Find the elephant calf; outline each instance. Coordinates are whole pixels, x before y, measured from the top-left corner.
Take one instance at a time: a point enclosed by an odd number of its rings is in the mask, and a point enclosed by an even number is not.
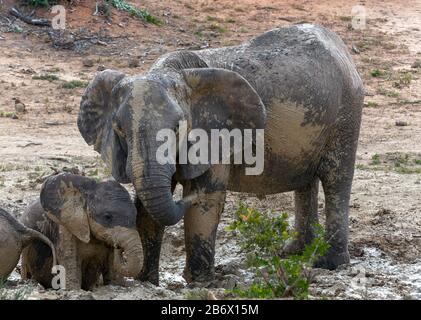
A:
[[[22,217],[22,223],[43,233],[57,246],[57,263],[65,268],[65,283],[66,289],[80,289],[89,290],[96,284],[102,274],[104,284],[119,280],[120,276],[134,277],[140,273],[142,254],[141,242],[136,227],[136,219],[137,211],[128,193],[119,183],[111,181],[98,183],[94,180],[86,177],[64,173],[48,178],[42,186],[40,198],[28,207]],[[27,247],[23,253],[23,276],[33,278],[47,288],[51,287],[53,275],[51,273],[52,261],[50,252],[42,242],[35,242]],[[125,260],[122,255],[124,251]]]
[[[5,280],[10,274],[19,262],[22,250],[33,242],[36,241],[43,243],[52,258],[52,263],[56,265],[55,250],[54,246],[49,239],[39,232],[26,227],[17,221],[14,217],[4,210],[0,209],[0,255],[1,259],[0,264],[0,280]]]

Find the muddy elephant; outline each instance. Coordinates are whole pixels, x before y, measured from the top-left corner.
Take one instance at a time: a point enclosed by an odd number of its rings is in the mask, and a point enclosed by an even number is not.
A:
[[[137,212],[128,192],[118,182],[110,181],[97,183],[94,179],[72,174],[64,173],[48,178],[44,183],[41,190],[40,198],[28,207],[21,218],[23,224],[41,232],[49,238],[56,246],[58,264],[65,268],[66,289],[80,289],[89,290],[98,283],[101,275],[105,284],[122,281],[123,276],[133,277],[138,275],[141,269],[142,255],[141,241],[136,228],[136,218]],[[22,257],[22,269],[25,277],[34,279],[47,288],[52,287],[51,260],[51,255],[43,243],[37,242],[28,246],[24,251]]]
[[[48,250],[52,258],[52,263],[56,265],[56,257],[54,245],[48,238],[41,233],[25,226],[19,222],[10,214],[4,210],[0,208],[0,258],[1,256],[0,265],[0,281],[6,280],[18,263],[23,250],[33,242],[38,241],[46,246],[46,250]]]
[[[107,70],[100,73],[91,81],[82,98],[78,120],[78,127],[85,141],[101,154],[117,181],[133,183],[137,193],[138,223],[144,249],[144,261],[143,270],[139,277],[157,283],[159,254],[164,226],[172,225],[184,218],[187,263],[183,274],[188,281],[208,281],[214,277],[215,237],[227,190],[250,193],[262,196],[295,190],[296,221],[294,225],[300,236],[289,248],[289,252],[299,252],[313,237],[312,224],[318,220],[317,194],[320,179],[323,186],[325,198],[326,236],[331,245],[327,255],[316,264],[321,267],[332,269],[349,261],[348,244],[348,209],[364,94],[362,82],[344,43],[336,34],[322,27],[305,24],[271,30],[240,45],[228,47],[195,51],[178,51],[161,56],[145,75],[129,76],[117,71]],[[213,162],[181,163],[178,147],[175,163],[159,163],[156,153],[162,144],[157,137],[160,131],[169,128],[178,134],[183,120],[187,123],[188,135],[195,129],[202,129],[211,136],[211,129],[264,129],[264,171],[258,175],[246,175],[247,164],[241,163],[220,164]],[[183,199],[175,201],[172,192],[177,182],[183,186]]]

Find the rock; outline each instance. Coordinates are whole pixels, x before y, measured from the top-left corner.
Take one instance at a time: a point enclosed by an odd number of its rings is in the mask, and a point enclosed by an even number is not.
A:
[[[408,126],[408,122],[399,120],[398,119],[395,123],[396,126]]]
[[[86,67],[93,67],[94,63],[92,59],[86,58],[88,59],[84,59],[82,62],[83,66]]]
[[[128,67],[133,68],[139,67],[140,63],[139,64],[139,59],[133,58],[134,59],[130,59],[128,63]]]
[[[230,275],[226,276],[225,276],[223,281],[222,282],[222,287],[227,290],[232,290],[236,287],[237,283],[238,282],[237,277]]]
[[[357,54],[360,54],[360,51],[356,45],[352,44],[352,51]]]
[[[421,60],[417,60],[413,62],[411,66],[411,68],[421,68]]]
[[[13,99],[15,103],[15,111],[18,113],[26,113],[26,107],[24,103],[19,100],[21,99],[17,98],[13,98]]]

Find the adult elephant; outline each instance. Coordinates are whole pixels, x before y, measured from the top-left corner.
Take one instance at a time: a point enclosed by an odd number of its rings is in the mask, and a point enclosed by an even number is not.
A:
[[[348,209],[361,116],[363,97],[362,83],[345,45],[338,36],[322,27],[305,24],[271,30],[238,46],[196,51],[180,51],[167,54],[158,59],[144,76],[127,76],[117,71],[107,70],[100,73],[92,80],[82,98],[78,122],[80,132],[89,145],[93,145],[110,167],[116,180],[123,183],[133,182],[137,193],[138,225],[144,248],[144,266],[139,278],[157,283],[159,254],[164,226],[173,225],[184,217],[187,260],[184,276],[189,281],[209,281],[214,275],[215,237],[227,190],[265,195],[295,190],[296,228],[300,236],[289,248],[290,252],[298,251],[313,239],[312,224],[317,221],[317,199],[319,179],[322,183],[325,195],[326,235],[332,247],[318,265],[332,269],[349,261],[348,244]],[[209,131],[216,128],[265,129],[264,150],[264,172],[259,175],[244,175],[245,165],[175,164],[160,164],[156,158],[156,152],[162,142],[156,142],[159,129],[177,129],[181,120],[187,121],[188,130],[199,128]],[[179,201],[173,201],[173,189],[178,182],[183,185],[184,199]],[[192,202],[191,194],[198,194],[198,202]]]

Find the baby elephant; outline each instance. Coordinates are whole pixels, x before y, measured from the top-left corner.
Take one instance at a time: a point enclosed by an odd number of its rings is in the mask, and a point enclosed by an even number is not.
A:
[[[6,280],[18,263],[22,250],[36,240],[44,244],[52,259],[52,264],[56,265],[55,258],[55,250],[51,241],[45,236],[39,232],[26,227],[19,222],[10,214],[4,210],[0,209],[0,266],[0,280]]]
[[[140,273],[142,257],[142,247],[140,238],[136,228],[136,218],[137,212],[128,192],[119,183],[111,181],[98,183],[94,180],[86,177],[64,173],[48,178],[43,185],[39,200],[29,206],[22,217],[22,223],[41,232],[49,238],[56,245],[58,264],[65,268],[65,288],[90,290],[100,279],[101,274],[104,284],[121,280],[121,276],[134,277]],[[22,263],[26,276],[33,278],[47,288],[52,286],[53,276],[50,271],[52,262],[50,253],[43,243],[37,242],[24,249]]]

